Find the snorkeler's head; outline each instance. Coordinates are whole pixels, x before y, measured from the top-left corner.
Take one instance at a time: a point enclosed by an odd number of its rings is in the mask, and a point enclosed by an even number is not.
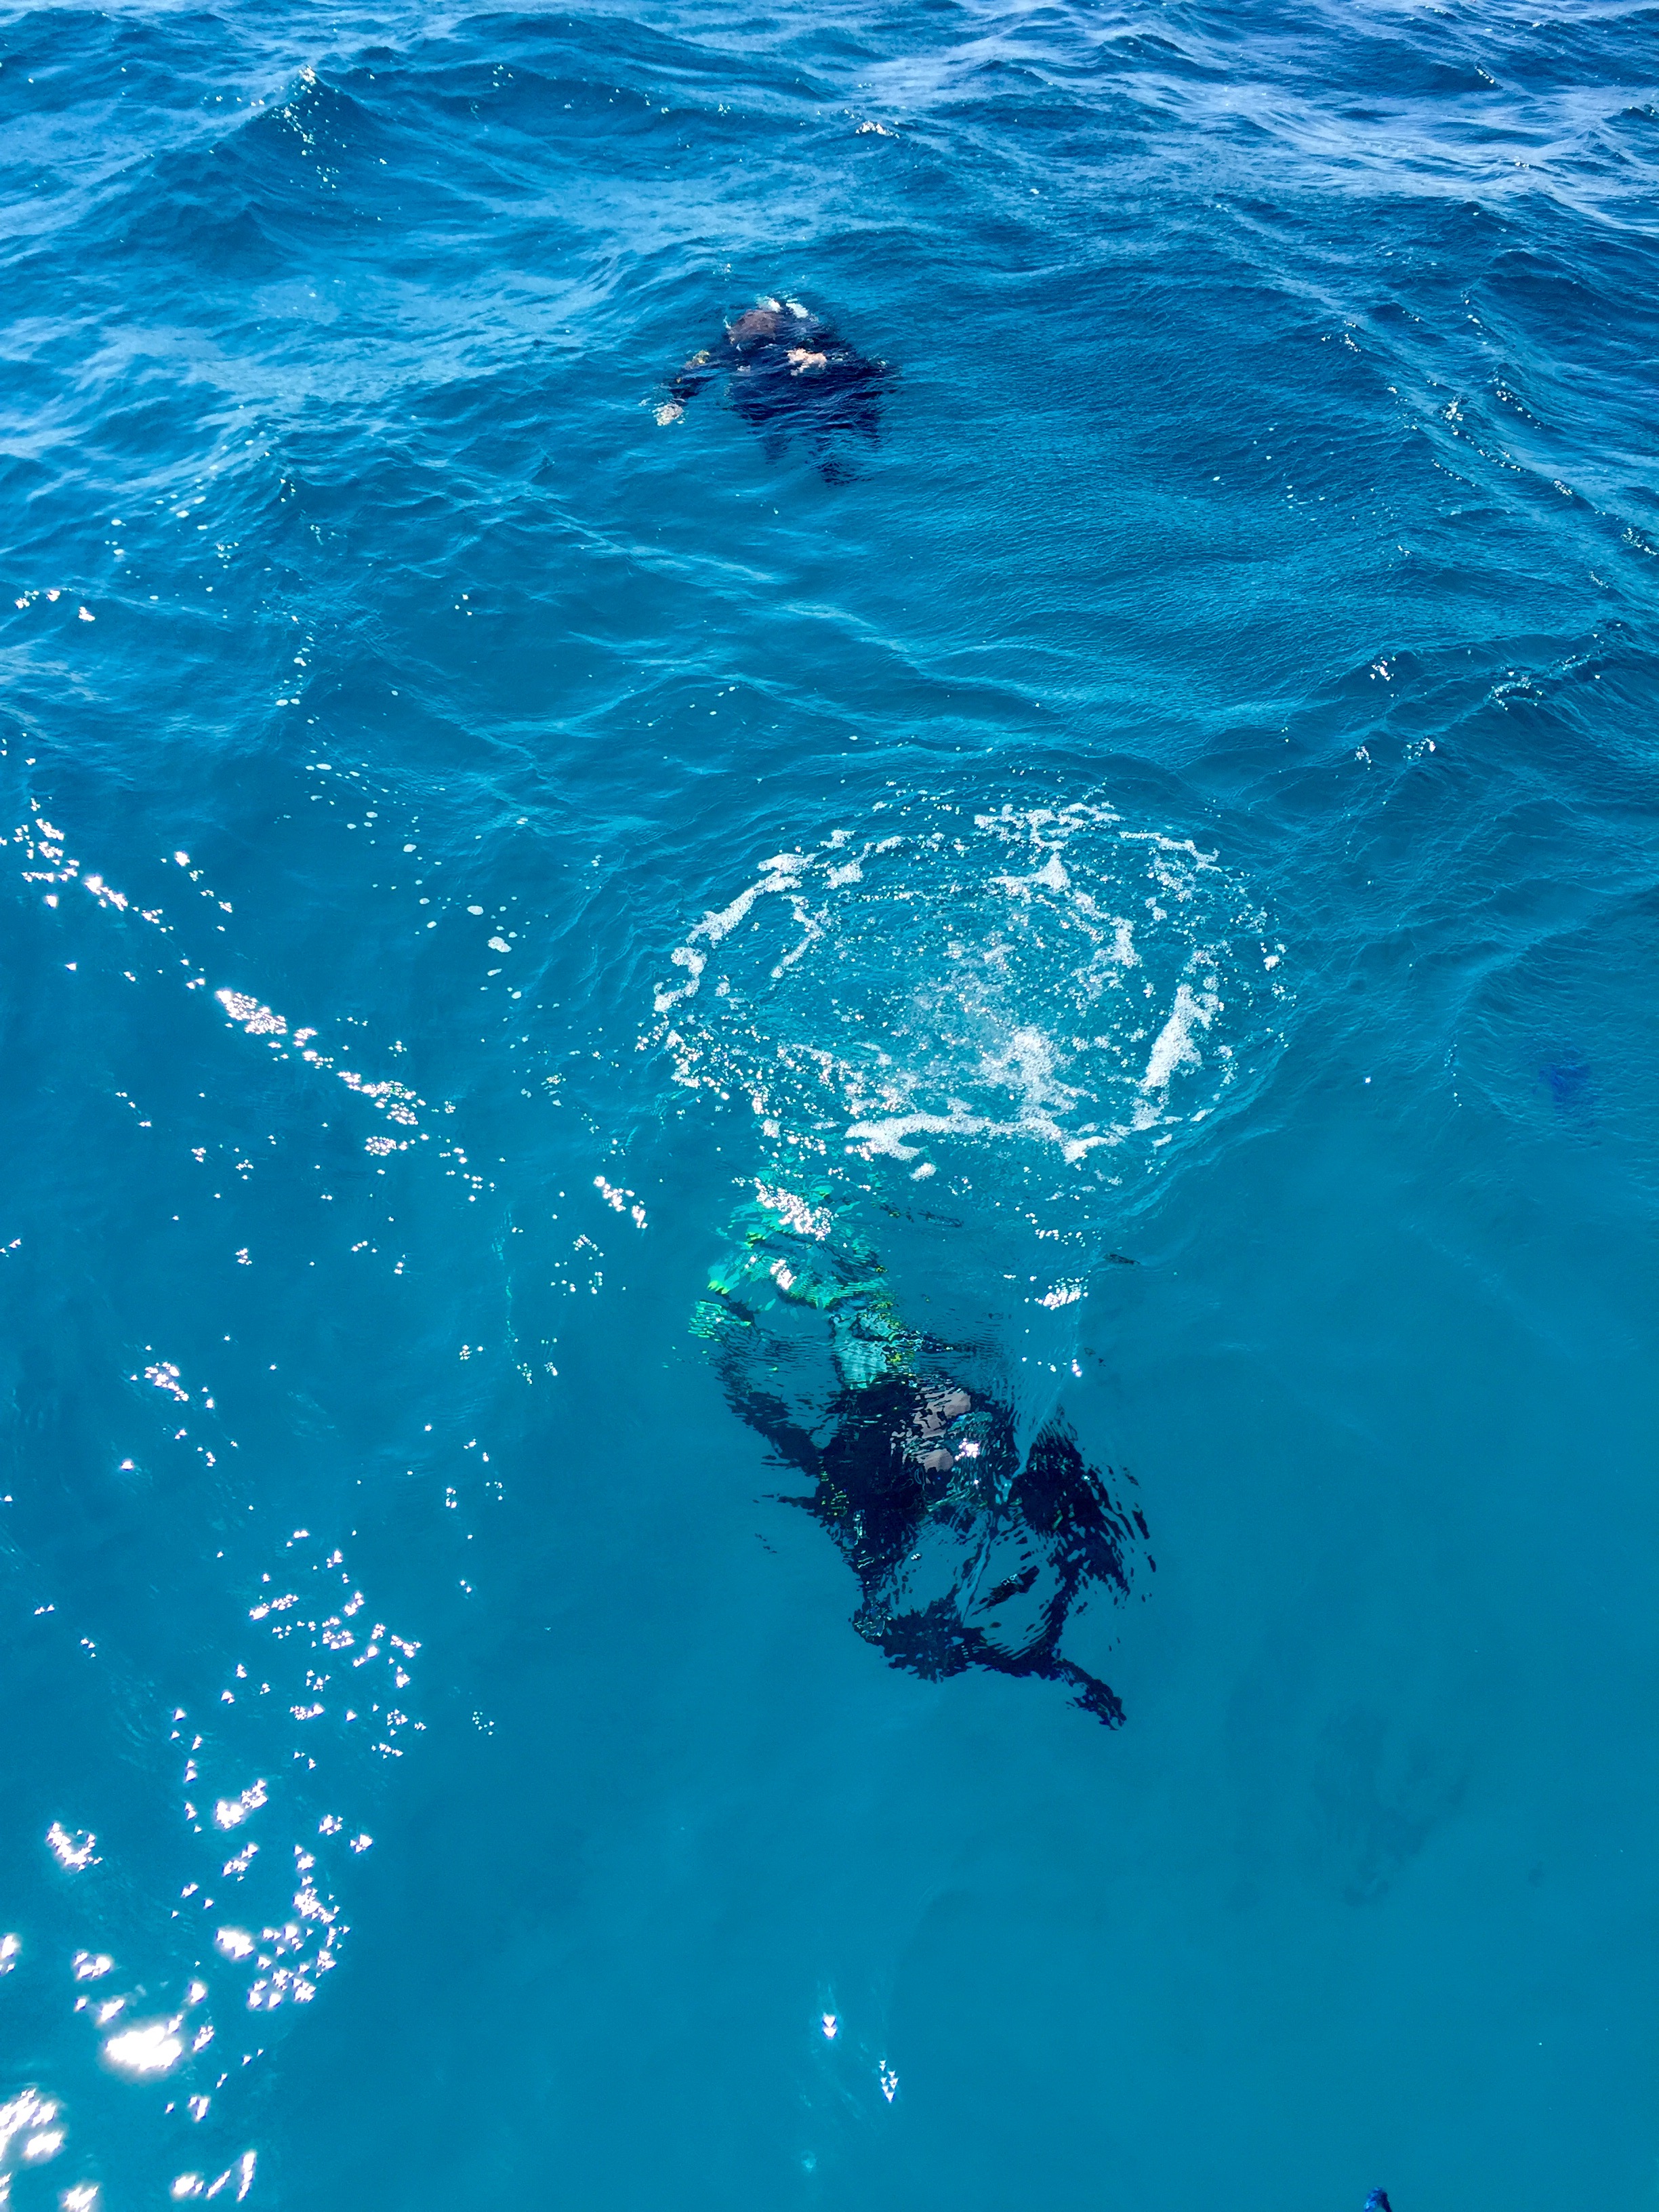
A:
[[[745,313],[729,326],[728,336],[732,345],[739,348],[777,337],[783,318],[783,312],[779,303],[772,300],[764,300]]]

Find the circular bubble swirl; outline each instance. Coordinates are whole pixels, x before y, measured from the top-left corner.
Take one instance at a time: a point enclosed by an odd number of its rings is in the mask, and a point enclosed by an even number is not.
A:
[[[1148,1167],[1237,1095],[1276,1042],[1285,1005],[1282,948],[1243,884],[1197,842],[1130,823],[1102,800],[977,811],[929,798],[888,803],[866,827],[772,856],[746,888],[689,931],[656,994],[657,1034],[684,1085],[748,1102],[778,1154],[811,1155],[833,1183],[854,1163],[878,1164],[921,1182],[945,1166],[959,1191],[987,1155],[1062,1170],[1061,1181],[1095,1188],[1121,1184],[1131,1163]]]

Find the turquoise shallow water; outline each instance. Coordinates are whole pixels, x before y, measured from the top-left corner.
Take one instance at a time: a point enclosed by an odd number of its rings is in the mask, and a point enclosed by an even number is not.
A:
[[[766,2205],[1355,2212],[1380,2185],[1398,2212],[1637,2208],[1656,2188],[1656,91],[1651,9],[873,7],[742,11],[9,10],[0,53],[8,176],[3,745],[5,1808],[0,1841],[0,2167],[15,2206]],[[759,299],[796,300],[879,374],[845,429],[786,365],[761,422],[723,331]],[[928,1448],[952,1461],[878,1562],[869,1530]],[[717,374],[665,422],[681,364],[709,348]],[[1121,1706],[1079,1710],[1061,1656]]]

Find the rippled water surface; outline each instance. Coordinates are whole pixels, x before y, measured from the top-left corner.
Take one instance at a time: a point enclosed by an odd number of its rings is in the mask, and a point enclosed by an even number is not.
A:
[[[231,2200],[299,2208],[562,2204],[1355,2212],[1379,2185],[1398,2212],[1645,2206],[1659,2155],[1655,1415],[1659,701],[1659,18],[1650,7],[878,5],[638,12],[56,6],[5,14],[3,805],[4,1808],[0,1831],[0,2192],[25,2212]]]

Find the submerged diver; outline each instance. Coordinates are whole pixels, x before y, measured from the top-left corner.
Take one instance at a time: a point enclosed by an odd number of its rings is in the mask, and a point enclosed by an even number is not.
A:
[[[689,401],[719,376],[726,376],[728,395],[736,411],[765,440],[769,458],[779,459],[790,432],[799,435],[827,482],[842,482],[852,472],[840,449],[851,436],[873,446],[878,434],[880,386],[890,372],[885,362],[862,356],[800,302],[765,297],[727,327],[718,346],[696,353],[668,386],[669,398],[656,409],[655,420],[665,426],[680,419]]]
[[[1071,1608],[1098,1585],[1119,1597],[1128,1590],[1130,1552],[1147,1533],[1140,1513],[1118,1506],[1061,1420],[1049,1422],[1020,1464],[1011,1411],[923,1368],[948,1354],[900,1322],[869,1249],[800,1199],[767,1189],[734,1223],[735,1255],[714,1274],[693,1326],[707,1340],[732,1408],[814,1485],[811,1495],[785,1498],[811,1512],[858,1577],[862,1601],[853,1625],[892,1662],[934,1680],[975,1666],[1065,1683],[1077,1704],[1110,1727],[1124,1718],[1116,1694],[1060,1650]]]

